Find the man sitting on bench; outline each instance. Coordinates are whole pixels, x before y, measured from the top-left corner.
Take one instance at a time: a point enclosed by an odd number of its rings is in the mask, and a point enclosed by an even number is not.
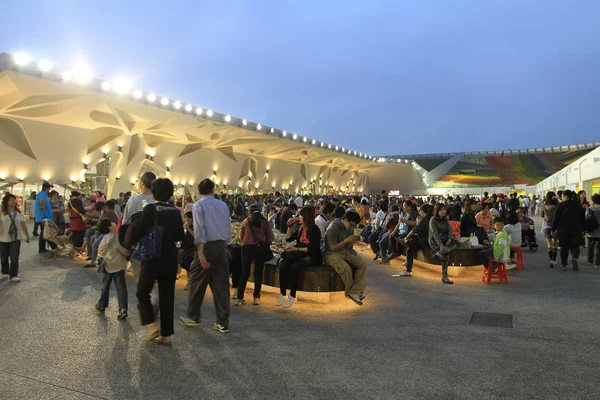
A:
[[[362,260],[353,249],[353,244],[360,240],[360,235],[354,235],[354,228],[360,223],[361,219],[360,215],[354,211],[347,211],[342,218],[334,220],[327,228],[325,238],[326,241],[325,248],[326,255],[325,260],[326,264],[334,268],[341,278],[344,283],[346,296],[357,304],[362,305],[365,297],[363,294],[366,287],[366,266]],[[353,268],[355,271],[353,279]]]

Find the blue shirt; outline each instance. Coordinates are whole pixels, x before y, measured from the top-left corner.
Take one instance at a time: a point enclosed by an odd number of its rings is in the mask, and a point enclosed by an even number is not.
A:
[[[47,194],[45,191],[41,191],[41,192],[37,194],[35,205],[35,221],[39,223],[43,221],[44,219],[48,219],[53,220],[52,206],[50,202]],[[45,210],[41,210],[41,202],[42,198],[45,202]]]
[[[231,239],[231,220],[228,207],[223,201],[215,199],[213,196],[207,196],[194,204],[193,211],[193,215],[195,240],[195,244],[204,243],[215,241],[225,241],[229,242]]]

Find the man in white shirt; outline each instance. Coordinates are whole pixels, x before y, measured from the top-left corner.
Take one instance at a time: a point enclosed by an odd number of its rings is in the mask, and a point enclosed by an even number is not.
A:
[[[320,214],[315,218],[315,225],[320,229],[321,233],[321,238],[324,239],[325,237],[326,230],[328,226],[332,219],[332,215],[335,210],[335,204],[331,203],[326,203],[321,210]]]
[[[301,207],[302,208],[304,202],[302,197],[298,194],[294,201],[300,210]]]

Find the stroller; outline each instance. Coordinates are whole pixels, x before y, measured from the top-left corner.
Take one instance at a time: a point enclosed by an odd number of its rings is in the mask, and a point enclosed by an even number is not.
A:
[[[537,251],[539,245],[537,243],[535,230],[535,226],[531,225],[529,229],[525,230],[522,230],[522,242],[521,247],[529,247],[530,251],[535,252]]]
[[[71,235],[64,234],[57,225],[51,219],[46,219],[41,222],[44,224],[44,234],[43,238],[47,241],[53,243],[56,247],[54,248],[48,253],[50,258],[57,256],[60,257],[68,257],[75,258],[77,254],[71,242]]]

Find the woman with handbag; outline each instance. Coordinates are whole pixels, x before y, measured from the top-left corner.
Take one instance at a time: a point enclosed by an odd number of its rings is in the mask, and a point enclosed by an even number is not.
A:
[[[255,203],[249,207],[250,216],[244,219],[240,232],[241,254],[242,272],[238,286],[237,297],[234,301],[234,306],[240,306],[245,303],[244,294],[250,273],[252,262],[254,262],[254,305],[261,305],[261,291],[264,263],[274,257],[270,249],[272,241],[271,233],[269,228],[267,219],[261,214],[261,208],[259,204]]]
[[[318,266],[322,265],[321,241],[321,232],[319,228],[315,223],[315,211],[313,207],[307,206],[300,210],[300,228],[286,239],[289,242],[296,240],[296,246],[287,250],[282,253],[281,260],[279,267],[280,279],[280,294],[276,306],[284,305],[284,308],[289,308],[297,301],[296,294],[298,283],[298,276],[299,270],[308,266]],[[290,294],[286,301],[286,290],[289,286]]]
[[[121,246],[116,231],[116,224],[112,222],[109,218],[102,218],[98,224],[98,230],[102,237],[98,250],[98,272],[103,273],[103,282],[100,299],[96,305],[96,310],[103,315],[109,304],[109,295],[111,283],[114,281],[117,292],[119,311],[116,319],[123,320],[128,317],[128,296],[125,272],[129,251]]]

